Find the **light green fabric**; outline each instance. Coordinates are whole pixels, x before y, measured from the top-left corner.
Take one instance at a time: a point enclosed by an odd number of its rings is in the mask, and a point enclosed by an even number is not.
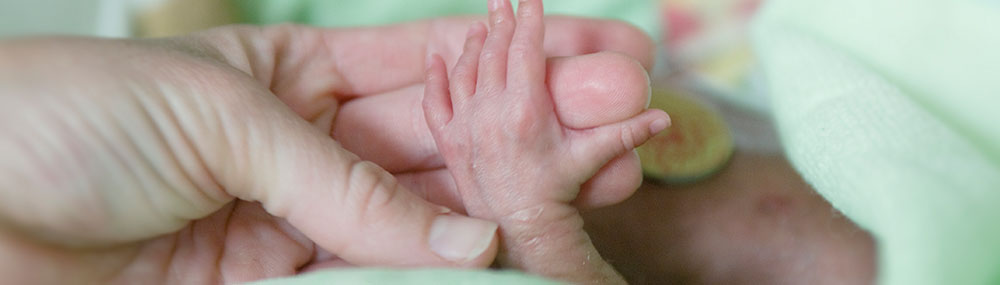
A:
[[[271,24],[285,22],[295,22],[330,27],[381,25],[386,24],[451,15],[486,14],[486,0],[426,0],[416,1],[394,0],[368,0],[364,1],[350,0],[233,0],[240,8],[248,21],[259,24]],[[659,35],[658,0],[545,0],[546,14],[563,14],[623,20],[641,28],[654,37]]]
[[[517,284],[522,285],[551,285],[559,283],[510,271],[468,271],[439,269],[405,270],[375,269],[348,269],[320,271],[291,278],[273,279],[252,283],[258,285],[305,285],[314,284],[377,285],[388,284],[403,285],[410,284],[414,285],[427,284],[499,285]]]
[[[1000,126],[1000,27],[1000,1],[974,0],[769,0],[754,26],[755,49],[760,56],[780,132],[791,161],[804,177],[839,210],[875,235],[879,245],[879,284],[1000,284]]]

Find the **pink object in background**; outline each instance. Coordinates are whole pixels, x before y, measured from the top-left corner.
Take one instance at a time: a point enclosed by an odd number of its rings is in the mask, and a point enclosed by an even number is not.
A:
[[[665,6],[663,15],[665,39],[667,40],[667,45],[672,47],[683,43],[683,41],[696,35],[701,27],[699,19],[685,9],[667,3]]]
[[[746,92],[749,74],[754,62],[749,42],[748,25],[763,0],[662,0],[661,10],[665,53],[669,74],[683,74],[684,81],[716,94],[732,97],[737,97]]]
[[[735,8],[734,14],[739,16],[745,21],[749,21],[751,17],[755,14],[761,4],[761,0],[739,0],[737,4],[733,7]]]

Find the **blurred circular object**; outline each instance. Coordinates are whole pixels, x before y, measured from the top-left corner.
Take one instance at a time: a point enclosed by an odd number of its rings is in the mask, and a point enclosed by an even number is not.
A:
[[[641,146],[637,148],[644,174],[648,178],[661,183],[674,184],[695,182],[710,176],[725,166],[734,151],[734,142],[728,126],[719,113],[703,104],[678,92],[662,89],[653,89],[649,107],[663,110],[669,114],[672,122],[671,126]]]

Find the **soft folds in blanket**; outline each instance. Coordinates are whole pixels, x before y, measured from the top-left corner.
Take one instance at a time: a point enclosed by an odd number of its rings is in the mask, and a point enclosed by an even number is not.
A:
[[[1000,126],[1000,16],[1000,2],[981,0],[934,1],[930,0],[774,0],[767,3],[754,26],[755,47],[761,59],[782,138],[791,161],[811,185],[841,211],[877,237],[879,248],[879,284],[1000,284]]]

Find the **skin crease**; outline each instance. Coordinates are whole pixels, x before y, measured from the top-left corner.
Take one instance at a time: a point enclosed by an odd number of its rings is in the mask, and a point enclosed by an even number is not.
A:
[[[600,257],[583,228],[581,215],[571,204],[579,193],[581,185],[607,161],[631,150],[668,126],[670,118],[661,110],[648,110],[632,118],[601,126],[579,129],[561,122],[544,79],[546,61],[542,46],[544,35],[541,0],[522,0],[518,8],[516,20],[509,0],[492,0],[490,4],[490,30],[476,23],[468,31],[464,51],[449,76],[440,57],[435,56],[429,64],[423,106],[428,126],[461,194],[462,201],[470,215],[500,223],[501,248],[498,257],[500,265],[579,284],[624,284],[624,280]]]
[[[34,121],[33,126],[52,124],[59,128],[36,143],[3,149],[5,159],[24,156],[18,148],[43,150],[52,146],[41,142],[74,142],[54,156],[21,165],[3,165],[5,174],[15,173],[0,188],[7,199],[0,216],[0,273],[16,283],[130,283],[152,279],[172,283],[231,283],[292,274],[329,260],[315,242],[324,242],[359,264],[389,264],[404,266],[425,262],[470,267],[486,266],[493,258],[489,251],[465,264],[449,264],[441,260],[421,260],[427,253],[399,255],[391,246],[359,247],[369,249],[358,253],[329,241],[338,239],[336,230],[354,225],[332,225],[329,211],[314,197],[296,197],[294,190],[325,183],[322,162],[308,159],[319,155],[340,156],[351,162],[358,158],[336,149],[307,154],[294,152],[303,145],[279,145],[290,142],[312,144],[318,141],[310,128],[333,129],[333,120],[351,117],[338,115],[338,105],[405,88],[423,76],[424,51],[450,47],[435,30],[460,22],[463,30],[471,19],[411,23],[387,28],[323,30],[294,26],[221,28],[185,37],[157,40],[37,39],[2,45],[1,66],[19,66],[18,71],[3,69],[3,77],[19,84],[2,84],[1,94],[22,106],[45,106],[39,109],[6,107],[3,122]],[[622,34],[640,35],[634,28],[617,22],[583,20],[563,17],[551,19],[547,26],[558,38],[547,40],[548,55],[566,55],[607,49],[640,56],[640,63],[651,62],[647,37],[622,40]],[[250,144],[274,143],[272,150],[308,163],[298,171],[247,175],[273,166],[274,161],[239,161],[245,157],[277,156],[269,151],[249,153]],[[365,49],[371,53],[345,54],[341,48],[357,45],[350,37],[393,39],[413,28],[411,53],[396,53],[399,42],[383,41],[381,48]],[[593,65],[617,71],[618,66],[644,77],[641,66],[621,55],[596,55],[610,61]],[[232,147],[203,152],[187,148],[218,142],[232,133],[265,136],[243,141],[228,141]],[[188,141],[178,140],[144,143],[158,135],[152,132],[184,132],[213,139]],[[289,129],[309,133],[309,140],[270,139],[269,132]],[[85,119],[72,119],[76,108],[95,108],[115,108],[115,112],[89,114]],[[101,191],[103,182],[121,186],[110,196],[86,196],[87,191]],[[592,207],[622,198],[635,189],[608,189],[613,199],[591,202]],[[85,190],[68,192],[42,199],[43,191],[13,191],[17,189],[65,189]],[[373,65],[351,64],[351,60],[388,57],[397,56],[395,60]],[[644,87],[622,97],[625,102],[645,102]],[[186,151],[172,154],[177,165],[164,165],[166,149]],[[176,193],[132,191],[152,187],[184,190]],[[7,123],[5,130],[30,133],[34,129]],[[112,120],[124,127],[117,129],[94,124],[103,120]],[[240,126],[266,124],[265,132],[254,132]],[[275,196],[264,190],[276,188],[292,190]],[[175,101],[142,101],[142,98],[179,98]],[[174,124],[195,126],[195,130],[175,130]],[[378,168],[373,164],[359,163],[360,170]],[[156,199],[131,196],[170,194]],[[233,195],[265,203],[233,200]],[[404,222],[403,231],[421,225]],[[187,112],[170,119],[170,110]],[[273,112],[251,111],[265,105]],[[293,116],[304,118],[313,126],[295,120]],[[395,253],[392,259],[371,258]],[[184,95],[159,97],[159,92]],[[637,173],[638,168],[613,168]],[[61,98],[54,95],[69,93],[77,96]],[[137,95],[129,98],[114,97],[125,93]],[[18,98],[8,97],[17,94],[37,94]],[[377,224],[363,229],[378,232]],[[113,81],[113,89],[100,85]],[[551,91],[559,99],[560,88]],[[31,172],[47,176],[19,175]],[[126,141],[122,146],[107,142]],[[596,86],[613,89],[614,84]],[[370,233],[352,232],[357,237]]]

